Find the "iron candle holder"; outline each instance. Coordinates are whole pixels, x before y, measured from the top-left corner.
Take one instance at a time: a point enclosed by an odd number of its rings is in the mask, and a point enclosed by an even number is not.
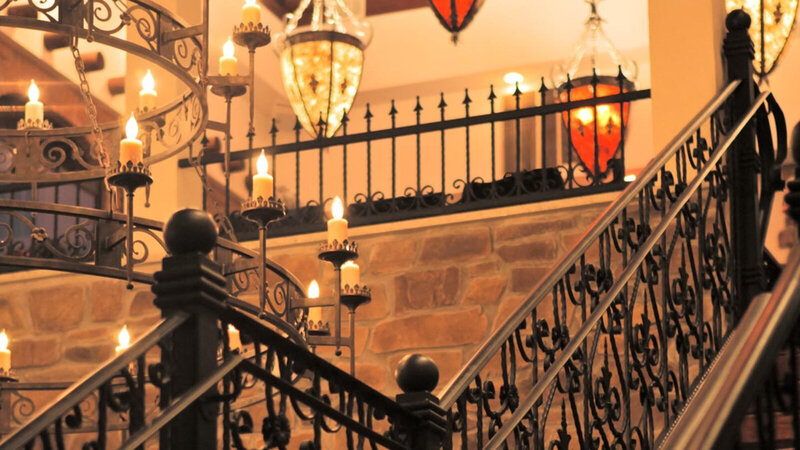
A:
[[[132,221],[133,217],[133,201],[135,190],[141,187],[150,185],[153,181],[149,167],[140,162],[135,165],[130,161],[123,165],[120,161],[117,161],[116,166],[112,167],[107,170],[106,177],[108,184],[125,189],[127,200],[127,206],[126,229],[127,233],[126,240],[127,289],[133,289],[132,279],[133,271],[133,225]]]
[[[269,223],[283,218],[286,213],[284,204],[281,200],[272,198],[266,199],[260,196],[256,199],[249,199],[242,203],[242,216],[256,223],[259,228],[259,262],[258,266],[259,270],[259,298],[260,314],[266,314],[266,233]]]
[[[52,130],[53,126],[51,122],[46,119],[39,120],[23,119],[18,120],[17,126],[17,130],[34,130],[38,129],[43,130]]]
[[[354,285],[353,287],[346,285],[339,290],[339,295],[340,303],[347,307],[348,311],[350,327],[350,371],[351,375],[355,376],[355,357],[354,353],[355,349],[355,312],[358,307],[371,301],[371,290],[366,286]]]

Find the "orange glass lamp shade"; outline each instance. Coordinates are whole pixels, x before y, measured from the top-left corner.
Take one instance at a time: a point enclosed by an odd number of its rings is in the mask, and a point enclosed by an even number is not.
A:
[[[285,44],[280,54],[283,83],[291,105],[303,128],[316,137],[332,137],[342,124],[343,115],[351,108],[361,80],[364,57],[364,46],[360,40],[354,36],[334,31],[306,31],[287,36]]]
[[[452,33],[452,39],[454,43],[457,42],[458,33],[466,27],[471,21],[485,0],[429,0],[432,7],[438,19],[445,28]]]
[[[570,110],[562,113],[562,120],[565,127],[569,130],[571,145],[582,163],[595,180],[608,170],[609,161],[614,158],[622,143],[623,135],[623,123],[628,127],[629,102],[624,103],[600,104],[595,107],[589,106]],[[559,96],[562,102],[591,99],[595,97],[591,76],[576,79],[571,81],[573,87],[569,91],[562,85]],[[617,78],[601,76],[598,79],[596,97],[604,97],[620,94],[620,85]],[[630,81],[624,80],[622,86],[623,93],[633,90],[633,85]],[[597,122],[595,125],[595,112],[596,111]]]

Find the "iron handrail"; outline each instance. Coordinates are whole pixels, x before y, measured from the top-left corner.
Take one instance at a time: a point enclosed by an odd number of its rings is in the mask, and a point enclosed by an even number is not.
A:
[[[800,249],[794,249],[772,293],[760,295],[753,300],[716,359],[660,443],[659,448],[683,448],[704,449],[718,447],[720,440],[725,438],[725,427],[736,423],[759,390],[754,388],[763,383],[770,370],[770,362],[774,360],[800,317]]]
[[[639,270],[642,263],[673,222],[690,198],[700,187],[703,182],[726,153],[740,133],[749,122],[770,94],[768,90],[760,94],[746,114],[742,117],[723,139],[711,155],[704,166],[663,216],[662,220],[632,257],[622,274],[595,307],[590,315],[562,351],[555,361],[542,376],[525,399],[520,402],[518,408],[509,419],[487,444],[486,448],[491,449],[499,448],[517,425],[557,376],[578,348],[606,313],[611,305]],[[669,447],[673,448],[694,448],[692,447]]]
[[[490,360],[518,327],[530,311],[536,308],[549,294],[558,281],[567,273],[621,212],[658,173],[680,148],[713,113],[718,110],[739,85],[740,81],[736,80],[730,83],[710,101],[703,108],[675,138],[671,140],[659,154],[653,158],[635,181],[629,184],[619,197],[598,217],[570,251],[560,261],[533,289],[527,300],[521,303],[497,330],[476,350],[471,358],[441,391],[441,404],[444,409],[449,409],[473,380],[478,373]]]
[[[189,318],[188,314],[179,312],[164,320],[153,327],[141,338],[94,371],[75,383],[71,388],[64,392],[47,408],[41,411],[25,425],[16,430],[0,443],[0,448],[23,448],[74,407],[76,402],[80,402],[126,368],[134,360],[142,355],[183,324]]]

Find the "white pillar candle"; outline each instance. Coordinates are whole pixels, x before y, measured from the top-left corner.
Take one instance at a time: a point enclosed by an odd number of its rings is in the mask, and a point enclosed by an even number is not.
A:
[[[259,197],[266,201],[273,196],[274,179],[268,172],[268,162],[264,152],[262,150],[261,154],[257,160],[257,173],[253,177],[253,187],[252,198],[256,201]]]
[[[240,331],[235,327],[229,323],[228,328],[228,338],[229,346],[230,350],[240,350],[242,346]]]
[[[348,238],[348,221],[343,218],[343,204],[341,199],[337,196],[333,201],[332,206],[332,217],[327,223],[327,233],[328,243],[331,244],[335,241],[342,243]]]
[[[26,123],[33,122],[37,122],[41,125],[44,119],[43,112],[43,103],[39,101],[39,90],[33,79],[31,82],[28,92],[29,100],[25,106],[25,119]]]
[[[223,76],[234,76],[238,75],[238,63],[237,59],[234,55],[235,49],[234,45],[230,38],[223,46],[223,55],[219,61],[219,74]]]
[[[315,325],[319,324],[322,320],[322,307],[308,307],[308,321]],[[309,285],[307,296],[310,299],[315,299],[319,298],[320,292],[319,286],[316,280],[312,280],[312,281]]]
[[[360,269],[358,265],[352,261],[347,261],[340,267],[341,273],[341,283],[340,287],[343,288],[346,286],[352,288],[360,284]]]
[[[256,2],[256,0],[246,0],[244,5],[242,9],[242,23],[246,25],[246,24],[251,23],[255,25],[260,23],[261,19],[261,11],[260,7]]]
[[[139,93],[139,109],[145,111],[153,110],[156,106],[157,92],[154,90],[155,86],[155,81],[150,70],[148,69],[146,74],[142,80],[142,89]]]
[[[8,347],[9,340],[4,329],[0,334],[0,371],[4,372],[6,375],[10,372],[11,366],[11,353]]]
[[[120,154],[119,161],[124,166],[130,161],[135,166],[142,162],[143,154],[143,142],[137,139],[138,131],[138,125],[132,113],[126,125],[126,139],[123,139],[120,143]]]
[[[118,336],[118,345],[115,349],[116,354],[118,354],[130,347],[130,336],[126,325],[124,325]]]

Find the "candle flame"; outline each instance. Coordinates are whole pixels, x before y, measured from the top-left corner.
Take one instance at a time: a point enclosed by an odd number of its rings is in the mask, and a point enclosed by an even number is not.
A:
[[[340,197],[336,196],[333,201],[331,209],[332,213],[334,219],[342,219],[343,215],[343,205],[342,201]]]
[[[232,333],[238,332],[238,329],[234,326],[232,324],[228,324],[228,331],[229,333],[234,332]]]
[[[130,337],[129,333],[127,329],[127,325],[124,325],[118,336],[119,349],[123,349],[128,348],[130,344]]]
[[[150,69],[148,69],[146,74],[142,80],[142,90],[146,92],[153,92],[155,87],[155,81]]]
[[[39,100],[40,92],[37,85],[35,83],[33,79],[31,79],[31,83],[28,90],[29,101],[32,102],[38,102]]]
[[[258,175],[266,175],[268,172],[269,167],[268,162],[268,161],[263,150],[262,151],[260,155],[257,160],[257,171]]]
[[[0,351],[4,351],[8,350],[9,339],[4,328],[0,334]]]
[[[138,125],[137,123],[132,112],[131,115],[126,125],[126,138],[130,140],[135,140],[138,135]]]
[[[318,284],[316,280],[311,280],[313,281],[309,284],[308,291],[308,298],[315,299],[319,298],[320,293],[320,289]]]
[[[233,58],[234,56],[235,48],[233,43],[230,37],[229,37],[227,41],[223,46],[223,56],[226,58]]]
[[[256,5],[256,0],[245,0],[246,5],[251,6],[252,6]]]

